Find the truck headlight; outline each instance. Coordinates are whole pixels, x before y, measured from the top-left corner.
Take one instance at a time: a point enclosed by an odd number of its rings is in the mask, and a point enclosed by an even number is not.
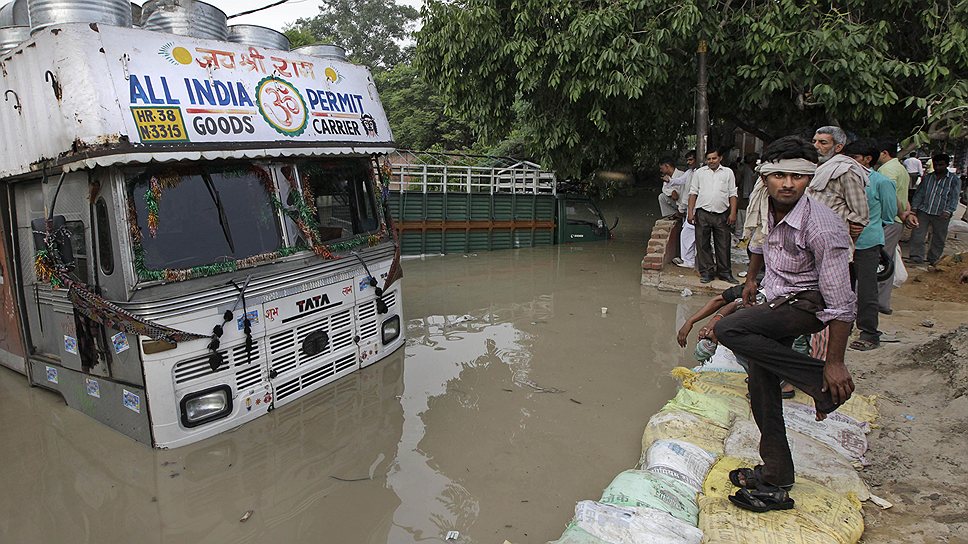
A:
[[[232,401],[231,390],[228,385],[222,385],[191,393],[182,398],[180,402],[182,424],[186,427],[195,427],[230,415],[232,411]]]
[[[382,343],[385,345],[391,343],[399,337],[400,333],[400,319],[398,315],[385,320],[382,325]]]

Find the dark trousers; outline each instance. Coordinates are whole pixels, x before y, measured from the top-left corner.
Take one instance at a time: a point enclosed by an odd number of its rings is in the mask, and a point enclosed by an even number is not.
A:
[[[927,262],[934,263],[942,257],[949,226],[949,219],[939,215],[930,215],[918,209],[917,216],[920,226],[913,230],[909,244],[909,256],[912,260],[920,262],[925,260],[925,240],[929,226],[932,231],[931,243],[927,255]]]
[[[878,245],[871,248],[855,250],[854,256],[853,269],[856,280],[855,290],[857,297],[857,316],[856,323],[860,332],[860,339],[877,344],[881,334],[878,330],[879,319],[878,310],[878,295],[877,269],[880,259],[881,250],[883,246]]]
[[[814,398],[816,409],[827,414],[836,409],[829,392],[822,392],[824,362],[793,350],[791,346],[797,336],[819,332],[826,325],[814,316],[819,307],[803,308],[785,303],[772,308],[767,304],[761,304],[728,315],[716,324],[714,331],[720,343],[749,361],[749,389],[752,414],[761,434],[760,455],[763,460],[763,477],[766,482],[780,486],[794,483],[794,466],[785,430],[780,381],[784,380]]]
[[[731,242],[731,229],[727,222],[729,212],[717,213],[709,212],[703,209],[696,209],[695,218],[697,254],[697,266],[701,276],[706,277],[723,277],[732,275],[730,250]],[[715,261],[710,246],[715,245]]]

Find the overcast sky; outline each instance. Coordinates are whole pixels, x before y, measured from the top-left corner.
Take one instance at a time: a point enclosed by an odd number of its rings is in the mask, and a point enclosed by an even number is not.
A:
[[[251,15],[230,19],[228,24],[251,24],[264,26],[282,31],[283,27],[302,17],[312,17],[318,14],[322,0],[290,0],[286,3]],[[228,15],[250,10],[273,3],[276,0],[205,0],[206,2],[215,6],[224,11]],[[400,3],[413,6],[419,8],[423,0],[396,0]],[[145,0],[136,0],[136,4],[143,4]],[[7,3],[0,0],[0,4]]]

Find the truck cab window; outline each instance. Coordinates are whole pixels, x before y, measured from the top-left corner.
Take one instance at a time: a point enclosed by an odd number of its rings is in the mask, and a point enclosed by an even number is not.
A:
[[[110,219],[104,198],[99,198],[95,205],[95,219],[97,231],[97,236],[98,258],[100,268],[103,274],[108,275],[112,274],[114,270],[114,266],[112,244],[112,238],[110,224]]]
[[[335,240],[375,230],[379,227],[375,207],[375,201],[369,188],[370,174],[366,159],[352,160],[324,160],[308,161],[297,164],[301,186],[308,188],[314,200],[321,241]]]
[[[149,270],[182,269],[242,259],[276,251],[283,245],[278,215],[271,202],[265,182],[255,166],[244,165],[198,165],[177,169],[153,169],[134,175],[129,182],[129,196],[134,206],[138,226],[141,232],[144,267]]]

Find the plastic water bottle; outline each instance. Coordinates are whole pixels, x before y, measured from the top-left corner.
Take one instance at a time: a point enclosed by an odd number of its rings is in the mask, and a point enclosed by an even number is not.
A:
[[[719,345],[708,338],[702,338],[696,345],[694,356],[698,362],[703,363],[712,357]]]

